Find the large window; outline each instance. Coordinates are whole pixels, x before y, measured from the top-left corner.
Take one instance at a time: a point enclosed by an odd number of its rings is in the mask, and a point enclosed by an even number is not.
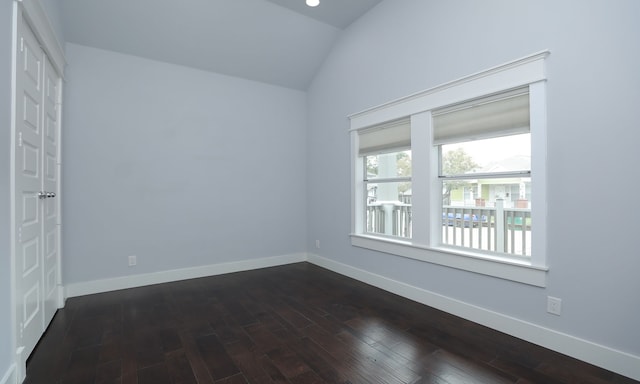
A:
[[[366,196],[362,200],[364,211],[364,224],[365,232],[373,234],[411,238],[411,150],[410,121],[407,119],[375,127],[359,132],[359,160],[363,168],[363,190]]]
[[[438,152],[438,180],[442,185],[442,224],[441,245],[458,247],[475,251],[493,253],[526,259],[531,256],[531,236],[533,228],[530,215],[531,197],[531,146],[529,97],[528,86],[469,101],[433,111],[433,150]]]
[[[351,116],[353,184],[352,245],[541,286],[546,284],[545,226],[546,172],[546,106],[544,60],[548,53],[543,52]]]

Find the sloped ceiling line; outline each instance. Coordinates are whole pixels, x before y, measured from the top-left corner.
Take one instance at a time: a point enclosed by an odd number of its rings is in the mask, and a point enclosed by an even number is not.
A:
[[[118,52],[295,89],[305,91],[343,29],[382,0],[321,0],[321,5],[314,8],[307,7],[302,0],[59,0],[64,37],[67,42]]]

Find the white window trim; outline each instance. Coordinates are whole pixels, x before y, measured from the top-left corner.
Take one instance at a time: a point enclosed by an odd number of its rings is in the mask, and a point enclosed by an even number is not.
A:
[[[351,122],[352,200],[352,225],[351,244],[356,246],[400,256],[541,287],[545,287],[548,268],[546,262],[546,111],[545,92],[546,82],[545,61],[550,51],[543,51],[519,59],[349,116]],[[440,230],[437,226],[440,222],[438,212],[442,211],[439,184],[432,182],[437,176],[438,161],[437,152],[430,148],[432,140],[432,124],[431,111],[441,107],[523,86],[529,86],[532,141],[532,155],[531,173],[536,176],[532,189],[536,202],[532,214],[536,221],[536,232],[532,239],[532,256],[530,261],[522,262],[514,259],[435,245],[434,239],[439,239]],[[413,199],[412,211],[424,213],[413,216],[413,238],[408,240],[366,234],[363,230],[363,209],[359,196],[363,196],[362,171],[358,157],[358,130],[402,118],[411,116],[411,136],[412,147],[423,146],[422,150],[412,150],[413,168],[412,188],[414,195],[430,196],[430,200]]]

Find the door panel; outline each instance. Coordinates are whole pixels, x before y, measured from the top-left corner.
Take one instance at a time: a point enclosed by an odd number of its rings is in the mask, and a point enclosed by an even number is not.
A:
[[[39,237],[35,237],[23,242],[22,249],[22,278],[28,278],[30,274],[36,273],[40,266],[39,257],[40,252],[39,251],[40,245],[39,241]]]
[[[28,26],[21,20],[18,29],[16,77],[16,125],[15,180],[16,196],[15,200],[16,266],[15,277],[17,306],[18,346],[24,346],[24,355],[28,356],[33,349],[43,332],[43,287],[42,232],[43,218],[41,200],[38,195],[42,186],[42,127],[43,123],[42,108],[43,54],[37,40]]]
[[[37,328],[41,324],[40,317],[41,311],[40,305],[41,301],[40,296],[40,284],[32,286],[28,291],[24,293],[23,298],[24,305],[23,307],[24,329],[30,329],[32,326]]]
[[[58,174],[59,114],[59,87],[60,79],[49,60],[45,58],[43,107],[44,113],[44,130],[42,146],[43,160],[43,179],[42,190],[57,194],[59,181]],[[44,291],[44,324],[46,328],[57,310],[58,306],[57,299],[59,257],[58,252],[58,217],[59,197],[50,197],[43,200],[43,224],[42,235],[44,240],[43,249],[44,268],[43,273]]]
[[[40,105],[39,101],[32,99],[32,94],[29,89],[24,96],[24,108],[23,119],[25,124],[25,128],[29,127],[33,129],[35,134],[39,134],[39,125],[40,111],[39,109]]]
[[[27,139],[23,139],[22,151],[22,172],[24,177],[31,177],[34,181],[38,181],[40,172],[40,162],[39,147],[31,142],[25,140],[33,139],[33,137],[29,135]]]

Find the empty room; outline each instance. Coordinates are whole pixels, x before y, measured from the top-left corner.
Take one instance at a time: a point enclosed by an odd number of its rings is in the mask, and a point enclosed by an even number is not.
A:
[[[171,383],[520,383],[636,383],[640,381],[640,253],[636,243],[640,214],[637,198],[640,131],[640,1],[623,0],[5,0],[0,9],[0,384]]]

